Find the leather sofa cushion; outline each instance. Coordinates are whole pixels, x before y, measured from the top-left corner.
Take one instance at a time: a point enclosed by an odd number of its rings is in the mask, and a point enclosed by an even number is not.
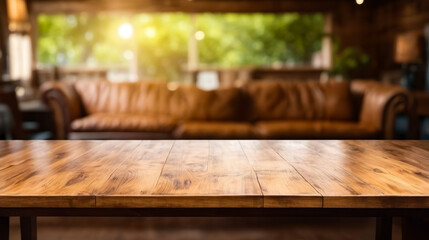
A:
[[[254,130],[252,125],[248,123],[232,122],[194,122],[185,122],[179,125],[179,126],[174,133],[174,137],[182,139],[249,139],[254,138],[255,135]]]
[[[370,128],[356,122],[340,122],[318,121],[264,121],[256,123],[256,132],[260,138],[271,139],[366,139],[375,138],[378,133],[376,129]]]
[[[123,114],[101,113],[95,113],[83,118],[77,119],[73,121],[71,125],[72,131],[82,132],[101,131],[112,131],[110,132],[118,131],[116,132],[125,131],[125,132],[132,131],[162,132],[171,132],[176,126],[177,122],[173,118],[166,116],[150,116],[134,114]]]
[[[181,95],[181,105],[183,108],[181,112],[174,115],[180,119],[196,121],[232,121],[237,120],[240,116],[239,110],[240,108],[240,90],[236,88],[219,89],[210,91],[201,90],[194,86],[183,86],[178,89]]]
[[[240,115],[237,111],[240,107],[240,90],[236,88],[221,89],[210,91],[201,90],[194,86],[183,86],[172,88],[168,83],[162,82],[126,82],[114,83],[106,81],[79,81],[75,83],[75,89],[81,97],[84,108],[87,114],[102,113],[126,113],[152,115],[168,115],[180,120],[215,121],[231,121],[236,120]]]
[[[160,115],[171,115],[172,110],[181,110],[178,90],[170,88],[166,82],[147,82],[143,81],[137,82],[124,82],[114,83],[107,81],[77,81],[74,86],[81,98],[85,110],[88,115],[95,113],[130,113],[137,114]]]
[[[349,84],[345,82],[331,82],[323,83],[315,81],[298,82],[296,81],[281,81],[265,80],[267,81],[251,82],[244,86],[244,91],[248,97],[249,107],[248,105],[250,119],[255,120],[324,120],[347,121],[353,120],[356,118],[353,107],[352,97]]]

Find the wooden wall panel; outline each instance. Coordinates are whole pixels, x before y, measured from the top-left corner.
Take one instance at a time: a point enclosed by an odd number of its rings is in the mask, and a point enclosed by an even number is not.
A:
[[[412,31],[421,31],[423,37],[423,31],[426,24],[429,24],[429,1],[425,0],[392,0],[390,1],[380,1],[377,3],[365,5],[368,1],[362,7],[355,4],[343,4],[338,8],[334,15],[334,35],[340,39],[342,47],[354,46],[360,48],[371,57],[371,64],[367,69],[359,69],[357,77],[381,79],[383,74],[391,72],[401,72],[401,65],[395,62],[394,58],[395,54],[395,45],[396,37],[400,34]],[[423,64],[419,67],[418,78],[416,85],[417,90],[423,88],[423,79],[425,74]]]
[[[85,11],[88,12],[100,11],[157,12],[173,12],[177,11],[186,12],[286,12],[309,12],[330,11],[338,6],[339,3],[345,3],[350,1],[348,0],[281,0],[129,0],[125,1],[105,0],[31,0],[33,9],[36,12],[42,13],[75,12]]]
[[[389,71],[400,70],[401,66],[395,62],[395,45],[396,37],[400,34],[417,31],[420,31],[423,39],[423,32],[426,25],[429,24],[429,1],[425,0],[396,0],[387,2],[375,8],[372,13],[374,17],[374,24],[372,34],[374,36],[373,40],[374,50],[372,54],[377,63],[377,69],[380,75],[381,73]],[[425,62],[423,62],[418,71],[416,86],[416,89],[423,89],[425,72],[424,66]],[[424,47],[422,47],[421,52],[425,51]]]
[[[372,34],[373,28],[373,21],[374,21],[372,13],[373,5],[367,5],[359,6],[353,1],[349,4],[344,4],[337,8],[336,12],[334,14],[333,25],[333,30],[334,38],[339,41],[340,49],[343,49],[349,47],[355,47],[360,48],[363,52],[369,54],[373,60],[372,53],[374,49],[373,40],[374,42],[374,35]],[[362,70],[356,71],[359,74],[351,77],[362,78],[373,78],[377,75],[373,61],[370,67]]]

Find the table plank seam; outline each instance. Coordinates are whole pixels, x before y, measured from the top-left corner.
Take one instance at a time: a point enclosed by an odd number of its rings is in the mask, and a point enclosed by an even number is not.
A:
[[[127,160],[128,159],[123,159],[118,165],[110,174],[106,181],[110,179]],[[140,141],[140,142],[133,151],[132,153],[134,153],[139,147],[139,146],[143,144],[143,141]],[[96,193],[95,192],[94,196],[100,195]],[[130,155],[133,156],[133,154]]]
[[[168,153],[165,159],[162,167],[160,171],[160,173],[156,182],[153,186],[154,186],[152,190],[151,191],[152,194],[154,191],[154,187],[155,189],[158,184],[163,173],[165,167],[170,156],[171,152],[173,148],[176,143],[176,140],[173,140],[173,143],[172,143]]]
[[[259,179],[259,176],[250,160],[249,159],[247,155],[246,150],[245,152],[241,143],[241,141],[238,141],[239,144],[241,149],[249,164],[252,168],[253,172],[255,175],[257,180],[261,195],[262,199],[262,208],[264,208],[265,204],[265,198],[262,186]]]
[[[106,181],[110,179],[113,175],[113,174],[128,160],[124,158],[124,159],[120,161],[120,162],[113,171],[110,172],[109,176],[106,180]],[[91,195],[90,193],[88,196],[94,197],[94,201],[95,207],[97,207],[96,203],[98,192],[93,190]],[[137,146],[132,150],[131,155],[132,156],[143,142],[142,140],[138,141],[135,142],[138,142]],[[112,140],[108,141],[101,141],[102,143],[98,146],[101,146],[110,142],[115,142],[115,140]],[[119,152],[123,151],[126,146],[122,146],[118,152]],[[92,184],[95,180],[94,178],[89,184],[89,185]],[[86,153],[76,158],[77,159],[85,155]],[[105,156],[101,157],[103,158],[107,157]],[[87,153],[91,152],[92,151],[88,151]]]
[[[353,174],[348,171],[350,170],[347,170],[343,169],[343,173],[347,174],[349,176],[357,181],[362,183],[378,193],[379,194],[378,196],[374,195],[374,197],[381,197],[386,195],[381,191],[379,189]],[[322,198],[322,204],[323,202],[322,208],[326,208],[326,200],[329,198],[333,198],[338,197],[335,195],[333,195],[321,194]],[[277,149],[272,148],[279,156],[295,168],[294,163],[289,162],[288,160],[283,157],[280,153],[275,150]],[[309,182],[312,187],[314,188],[314,187],[301,173],[298,169],[296,169],[299,174],[308,182]],[[330,148],[332,146],[326,144],[331,141],[324,141],[326,142],[322,142],[322,144]],[[361,195],[350,195],[350,197],[359,197],[363,195]],[[345,197],[343,196],[337,196],[340,198]],[[318,192],[319,192],[316,188],[314,189]],[[314,152],[311,148],[310,151]]]
[[[282,159],[294,169],[314,190],[318,193],[321,198],[322,202],[322,209],[324,206],[324,195],[320,192],[319,192],[317,188],[315,188],[311,182],[307,180],[299,170],[290,162],[286,159],[273,148],[270,146],[268,147],[271,149]]]

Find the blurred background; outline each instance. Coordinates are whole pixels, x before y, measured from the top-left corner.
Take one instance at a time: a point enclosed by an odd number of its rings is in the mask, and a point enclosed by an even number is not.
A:
[[[401,86],[410,91],[410,105],[395,117],[394,139],[428,139],[427,105],[428,99],[426,91],[429,84],[427,69],[428,18],[429,4],[422,0],[373,1],[369,0],[306,0],[260,1],[250,0],[216,1],[205,0],[161,1],[139,1],[133,0],[118,2],[106,0],[1,0],[0,73],[3,92],[14,91],[16,96],[2,97],[9,106],[3,108],[3,138],[11,138],[18,130],[20,138],[35,139],[65,138],[64,134],[58,134],[59,122],[49,103],[44,102],[40,87],[48,81],[65,82],[93,79],[114,82],[162,82],[194,85],[200,89],[208,91],[246,82],[265,80],[296,81],[327,81],[331,80],[350,82],[355,79],[364,79]]]

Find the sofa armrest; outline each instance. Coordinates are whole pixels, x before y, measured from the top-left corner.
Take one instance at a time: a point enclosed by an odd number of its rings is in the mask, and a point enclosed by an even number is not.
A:
[[[380,83],[381,82],[371,81],[356,80],[351,82],[351,91],[356,95],[362,95],[362,103],[359,117],[360,123],[370,128],[375,129],[380,132],[382,139],[393,139],[394,137],[395,119],[398,114],[405,113],[409,110],[410,100],[408,91],[400,86]]]
[[[67,139],[70,131],[71,122],[75,119],[82,117],[83,113],[80,99],[72,84],[65,82],[47,82],[42,85],[40,90],[43,101],[51,108],[54,114],[55,122],[56,126],[56,139]]]

